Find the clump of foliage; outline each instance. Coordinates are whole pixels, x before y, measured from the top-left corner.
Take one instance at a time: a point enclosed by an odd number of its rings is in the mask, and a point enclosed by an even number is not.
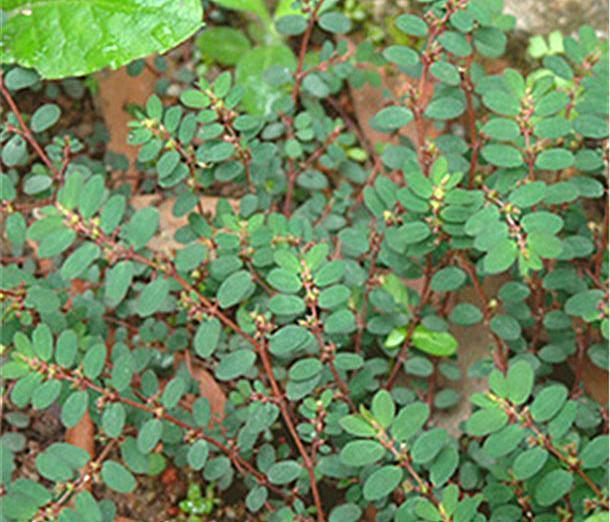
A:
[[[87,412],[98,427],[96,456],[66,443],[53,443],[35,458],[41,482],[12,477],[11,445],[3,438],[2,513],[6,520],[113,520],[115,509],[110,499],[96,499],[87,487],[95,481],[123,494],[135,491],[141,474],[156,473],[167,462],[196,471],[223,491],[238,481],[247,488],[246,507],[273,520],[355,521],[368,509],[378,521],[603,520],[608,509],[608,414],[582,390],[586,359],[607,370],[607,168],[608,48],[589,27],[563,39],[563,52],[545,56],[539,68],[527,74],[508,68],[490,75],[485,65],[502,55],[513,19],[503,14],[499,0],[442,0],[425,3],[394,21],[406,42],[377,52],[365,44],[353,50],[331,35],[344,33],[350,21],[331,4],[309,0],[298,13],[279,18],[275,27],[300,49],[294,64],[267,62],[258,77],[276,93],[261,112],[242,110],[243,89],[229,69],[212,80],[201,79],[170,106],[154,95],[131,126],[130,142],[139,147],[139,167],[155,176],[159,190],[175,198],[173,213],[188,220],[174,235],[178,247],[172,252],[149,249],[161,218],[157,207],[131,208],[129,186],[113,187],[108,173],[91,167],[77,139],[53,130],[61,116],[57,104],[44,104],[28,116],[17,107],[18,91],[37,82],[34,72],[6,67],[0,78],[0,90],[6,107],[0,135],[2,211],[11,252],[1,263],[5,394],[16,407],[43,410],[59,402],[63,426],[74,427]],[[370,125],[395,137],[394,143],[374,148],[335,97],[368,78],[372,67],[390,68],[404,79],[402,92],[388,97]],[[470,397],[472,412],[456,437],[437,424],[435,415],[459,401],[457,356],[469,350],[467,336],[459,344],[452,329],[480,324],[490,333],[489,355],[470,368],[471,377],[486,378],[488,389]],[[223,419],[215,418],[192,372],[193,360],[208,369],[228,392]],[[232,184],[238,204],[221,199],[213,216],[205,213],[199,198]],[[460,302],[461,289],[473,287],[477,302]],[[312,35],[327,34],[324,43],[312,49]],[[571,382],[564,377],[569,360],[573,361]],[[400,131],[414,127],[413,140]]]

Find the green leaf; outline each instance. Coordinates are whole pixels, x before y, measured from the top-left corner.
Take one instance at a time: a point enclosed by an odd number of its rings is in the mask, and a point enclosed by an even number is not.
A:
[[[483,96],[483,102],[486,107],[499,114],[506,116],[515,116],[519,114],[520,110],[520,105],[519,101],[508,94],[504,91],[496,90],[491,89],[485,92]]]
[[[43,78],[51,79],[89,74],[105,67],[117,68],[136,59],[171,49],[197,31],[202,24],[202,9],[200,0],[185,0],[178,2],[171,0],[58,0],[51,3],[26,0],[12,0],[2,6],[9,18],[4,20],[2,35],[3,61],[37,69]]]
[[[460,458],[457,450],[455,447],[448,445],[443,448],[439,453],[430,467],[430,475],[432,482],[435,486],[443,486],[453,475],[458,466]]]
[[[104,461],[101,472],[101,476],[105,484],[111,489],[120,493],[130,493],[135,489],[137,484],[135,479],[129,470],[117,462],[112,460]]]
[[[411,67],[416,65],[419,60],[419,56],[414,50],[409,47],[401,45],[394,45],[387,48],[383,51],[383,56],[389,61],[403,67]]]
[[[424,115],[429,118],[439,120],[450,120],[458,117],[465,112],[466,106],[462,100],[451,96],[437,98],[430,102],[425,111]]]
[[[428,405],[422,402],[415,402],[402,408],[394,420],[391,427],[393,436],[399,441],[406,442],[422,428],[428,419],[430,414],[430,409]]]
[[[37,326],[32,335],[32,343],[35,354],[44,361],[48,361],[51,359],[53,352],[53,335],[48,325],[44,324],[41,324]]]
[[[302,286],[300,278],[291,271],[280,268],[276,268],[270,272],[267,278],[269,283],[280,292],[289,293],[295,293],[299,291]]]
[[[537,212],[533,212],[528,214],[521,219],[521,224],[526,232],[530,234],[534,232],[541,232],[549,234],[556,234],[563,228],[563,220],[559,215],[544,211],[539,211]]]
[[[64,330],[57,340],[55,357],[56,363],[65,368],[69,368],[73,365],[77,351],[77,336],[73,330]]]
[[[508,393],[508,397],[514,404],[521,405],[527,401],[531,394],[533,387],[535,375],[534,371],[530,363],[524,360],[521,360],[512,365],[509,369],[507,377]]]
[[[459,57],[465,57],[470,55],[472,51],[472,47],[464,35],[454,31],[445,31],[438,37],[438,41],[445,50]]]
[[[207,250],[205,246],[199,243],[193,243],[180,250],[176,253],[175,263],[177,270],[184,272],[188,272],[197,268],[204,260],[206,258]]]
[[[25,163],[27,156],[27,146],[25,140],[19,135],[15,134],[3,145],[1,157],[4,164],[8,167],[13,167]],[[13,197],[9,199],[14,199],[14,195]]]
[[[580,317],[586,320],[590,320],[599,317],[599,305],[604,302],[604,295],[603,291],[596,289],[593,290],[586,290],[575,294],[568,299],[565,304],[565,310],[567,314]]]
[[[573,76],[573,72],[570,66],[566,60],[562,57],[557,55],[549,55],[544,57],[543,62],[544,67],[549,69],[558,76],[566,80],[572,80]]]
[[[445,292],[454,291],[461,287],[466,280],[466,275],[464,271],[457,267],[447,267],[435,273],[431,281],[431,289],[437,292]]]
[[[120,194],[115,194],[109,198],[103,207],[100,214],[100,226],[105,234],[110,234],[114,231],[121,221],[125,212],[126,206],[126,201],[124,196]]]
[[[86,520],[86,522],[103,522],[103,517],[101,507],[91,493],[87,491],[83,491],[77,495],[75,499],[75,505],[76,511],[81,518],[81,520]]]
[[[384,455],[386,450],[379,442],[371,440],[359,440],[347,443],[342,449],[340,453],[340,458],[343,463],[349,466],[358,467],[369,465],[378,462]]]
[[[422,19],[417,16],[410,14],[403,14],[398,17],[394,22],[397,28],[402,32],[406,34],[415,36],[422,37],[426,35],[428,31],[428,26]]]
[[[350,310],[344,309],[339,309],[327,317],[324,321],[324,332],[330,335],[344,334],[345,335],[354,332],[357,328],[355,316]]]
[[[435,332],[428,329],[422,325],[418,325],[415,329],[412,340],[414,346],[420,350],[431,355],[439,357],[448,357],[456,353],[458,346],[457,340],[448,332]]]
[[[569,492],[572,487],[573,481],[573,474],[563,469],[556,469],[546,474],[538,484],[536,488],[534,496],[536,503],[544,507],[552,505],[561,499],[565,494]]]
[[[113,361],[113,367],[111,375],[111,383],[118,391],[122,391],[128,387],[131,382],[135,368],[135,363],[131,352],[128,352]]]
[[[441,514],[435,505],[431,501],[421,498],[419,498],[415,507],[415,512],[422,520],[432,522],[441,522],[442,518]]]
[[[294,324],[290,324],[276,331],[270,338],[269,350],[272,354],[280,357],[284,357],[291,354],[296,351],[303,348],[315,340],[313,335],[302,327]]]
[[[40,78],[36,71],[27,69],[23,69],[19,67],[14,67],[5,75],[5,83],[8,89],[15,91],[30,87],[38,82]]]
[[[76,233],[71,229],[66,228],[62,226],[62,227],[49,234],[41,240],[38,251],[38,255],[41,259],[53,257],[59,255],[72,246],[72,245],[76,239]]]
[[[454,323],[463,326],[471,326],[478,323],[483,319],[483,315],[479,308],[469,303],[458,303],[452,310],[449,316],[449,320]]]
[[[572,166],[574,163],[574,155],[568,150],[561,148],[554,148],[552,149],[548,149],[544,151],[537,156],[535,164],[536,168],[546,170],[562,170]]]
[[[498,458],[507,455],[516,449],[526,436],[527,432],[520,426],[516,424],[508,425],[494,433],[485,440],[483,447],[484,451],[492,458]]]
[[[544,422],[549,420],[557,414],[564,404],[567,399],[568,393],[566,387],[560,384],[556,384],[547,387],[540,391],[536,396],[531,406],[531,414],[535,421],[540,422]]]
[[[207,441],[203,440],[198,440],[190,447],[187,456],[187,461],[190,467],[196,470],[200,470],[204,467],[207,460],[208,459],[209,449]]]
[[[605,120],[603,118],[587,114],[581,114],[574,119],[573,123],[573,127],[575,131],[588,138],[601,139],[608,137],[608,127]]]
[[[395,413],[395,405],[391,395],[387,390],[380,390],[374,396],[371,407],[371,411],[377,422],[384,428],[388,428],[394,419]]]
[[[345,503],[337,506],[333,508],[329,515],[329,522],[345,522],[352,521],[361,520],[362,510],[359,506],[353,503]]]
[[[539,232],[533,232],[528,235],[527,240],[528,249],[543,258],[552,259],[559,257],[563,250],[563,242],[557,237],[550,234]]]
[[[508,416],[501,408],[480,409],[472,415],[466,422],[466,432],[472,436],[481,437],[497,431],[504,427],[508,421]]]
[[[495,166],[506,168],[513,168],[521,166],[523,162],[523,158],[521,152],[517,149],[511,146],[498,144],[491,144],[489,145],[485,145],[482,149],[482,155],[486,161]]]
[[[491,274],[497,274],[505,271],[512,266],[517,257],[517,246],[511,239],[504,239],[494,245],[494,247],[485,255],[483,262],[486,271]]]
[[[350,31],[351,27],[351,22],[349,18],[340,12],[329,12],[322,14],[318,22],[321,28],[329,32],[336,34],[344,34]]]
[[[592,469],[605,466],[608,460],[608,447],[609,439],[608,435],[599,435],[587,443],[581,451],[579,455],[579,459],[582,463],[583,469]]]
[[[296,480],[303,471],[303,467],[296,460],[286,460],[275,463],[271,466],[267,472],[267,477],[272,484],[279,485],[287,484]]]
[[[371,122],[371,126],[375,129],[384,132],[392,132],[406,125],[413,120],[414,117],[412,112],[405,107],[397,106],[391,106],[383,109],[377,113]]]
[[[226,26],[220,26],[216,27],[209,27],[204,30],[198,38],[196,43],[200,51],[204,57],[213,62],[217,62],[226,66],[233,66],[237,64],[243,55],[250,50],[251,44],[244,32],[238,29]]]
[[[86,377],[90,379],[95,379],[100,376],[105,365],[107,352],[106,351],[106,347],[102,342],[89,348],[83,359],[83,370]]]
[[[321,266],[319,270],[314,275],[314,283],[319,287],[324,287],[339,282],[344,276],[346,266],[344,260],[333,260]]]
[[[509,341],[513,341],[518,340],[521,336],[521,327],[518,321],[512,317],[507,315],[501,314],[494,316],[490,322],[490,329],[502,339]]]
[[[377,432],[365,418],[360,415],[348,415],[341,418],[339,423],[346,432],[359,437],[373,437]]]
[[[446,430],[439,428],[434,428],[421,434],[415,441],[411,449],[411,454],[414,462],[418,464],[424,464],[433,460],[447,442],[448,436]]]
[[[276,17],[276,28],[280,34],[288,36],[296,36],[304,33],[307,27],[307,21],[302,15],[296,14],[290,14],[280,17]]]
[[[34,195],[39,194],[45,191],[51,187],[53,183],[53,179],[46,175],[34,175],[27,178],[24,183],[24,192],[29,195]]]
[[[44,452],[39,454],[36,459],[36,467],[40,474],[44,477],[55,482],[66,482],[73,478],[76,471],[86,465],[90,458],[87,452],[75,446],[65,443],[55,443],[48,447]]]
[[[194,347],[197,354],[198,355],[203,358],[207,358],[211,356],[217,347],[219,342],[222,329],[220,321],[216,318],[210,318],[199,325],[197,332],[194,338]]]
[[[547,460],[549,455],[547,451],[540,447],[535,447],[520,454],[515,460],[513,464],[513,473],[518,480],[525,480],[535,475],[543,467]]]
[[[88,404],[88,393],[83,390],[79,391],[76,391],[69,395],[62,408],[61,415],[61,420],[65,427],[70,428],[75,426],[81,419],[87,410]]]
[[[246,507],[252,512],[255,513],[261,509],[264,505],[267,500],[268,496],[268,488],[261,486],[254,486],[250,491],[246,497],[245,500]]]
[[[289,376],[291,380],[298,381],[303,381],[308,380],[319,374],[322,370],[323,366],[319,359],[313,358],[306,358],[300,360],[293,364],[289,371]]]
[[[234,306],[247,298],[251,294],[254,289],[254,283],[252,282],[252,278],[249,272],[244,270],[240,270],[231,274],[228,278],[224,280],[217,292],[217,297],[219,305],[224,309]]]
[[[163,153],[159,159],[156,164],[157,171],[159,178],[163,178],[171,175],[174,170],[177,166],[180,161],[180,154],[175,150],[170,150]],[[184,96],[181,96],[181,100],[188,106],[193,106],[185,103]]]
[[[37,109],[32,116],[30,127],[32,131],[39,133],[49,129],[58,121],[61,114],[60,108],[54,104],[44,104]]]
[[[133,264],[129,261],[121,261],[108,270],[106,274],[105,283],[104,301],[109,308],[114,308],[123,300],[132,284],[133,274]]]
[[[430,66],[430,71],[432,75],[442,82],[447,84],[451,86],[458,86],[461,81],[459,70],[453,65],[447,62],[443,61],[437,61]]]
[[[157,208],[153,207],[146,207],[136,212],[126,226],[126,235],[129,242],[136,250],[144,247],[157,231],[159,226],[159,212]]]
[[[269,304],[269,309],[273,314],[280,315],[301,315],[305,310],[305,304],[302,298],[291,295],[277,294],[270,299]]]
[[[142,317],[147,317],[153,314],[161,308],[169,295],[170,285],[169,280],[161,276],[159,276],[144,287],[136,303],[136,312]]]
[[[180,376],[175,377],[168,382],[163,391],[161,398],[161,404],[166,408],[170,409],[176,407],[178,404],[187,387],[185,382]]]
[[[118,438],[122,433],[126,418],[126,414],[125,409],[119,401],[106,406],[102,416],[102,427],[107,436],[111,438]]]
[[[231,353],[222,358],[215,372],[216,378],[222,381],[232,380],[247,373],[255,362],[256,358],[256,354],[251,350],[246,349],[242,349]]]
[[[376,501],[381,499],[391,493],[399,484],[403,477],[403,472],[401,468],[397,466],[385,466],[376,471],[367,478],[362,489],[362,493],[366,501]]]
[[[35,389],[32,394],[32,407],[37,410],[45,409],[55,402],[56,399],[58,398],[62,388],[61,382],[56,380],[49,380]]]
[[[343,285],[334,285],[320,292],[318,299],[318,304],[321,308],[332,309],[337,307],[346,303],[350,296],[350,292],[349,288]]]
[[[140,428],[137,438],[137,446],[139,451],[146,454],[153,450],[161,438],[163,431],[163,425],[161,419],[153,418],[145,422]]]
[[[62,266],[60,274],[64,279],[69,280],[73,279],[79,276],[88,269],[92,262],[99,258],[101,253],[99,246],[91,242],[84,242],[68,257]]]
[[[547,185],[542,181],[534,181],[521,186],[514,190],[509,197],[509,201],[521,208],[527,208],[537,204],[545,198]]]

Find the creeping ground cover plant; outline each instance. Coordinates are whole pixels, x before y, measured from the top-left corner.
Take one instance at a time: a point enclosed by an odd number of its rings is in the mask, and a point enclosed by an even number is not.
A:
[[[177,12],[172,29],[163,29],[178,2],[99,2],[99,10],[117,11],[106,26],[124,33],[112,50],[92,42],[89,54],[43,60],[30,46],[53,44],[52,26],[24,32],[27,17],[54,16],[49,3],[8,1],[1,74],[0,183],[4,240],[0,278],[3,399],[14,411],[54,411],[67,431],[90,417],[96,433],[91,453],[67,441],[52,441],[35,454],[35,478],[17,469],[22,416],[6,417],[2,439],[2,521],[112,521],[118,516],[113,493],[138,495],[139,481],[172,465],[189,473],[194,485],[180,509],[205,521],[229,490],[238,491],[248,511],[262,520],[340,522],[608,521],[608,408],[589,394],[590,369],[608,370],[608,45],[587,26],[520,72],[501,61],[515,20],[502,12],[502,0],[420,0],[392,21],[401,41],[382,49],[346,40],[352,24],[333,1],[306,0],[285,5],[273,26],[290,60],[263,60],[257,74],[261,92],[274,92],[264,103],[243,103],[244,92],[254,92],[231,67],[197,79],[176,98],[154,96],[133,111],[129,140],[138,150],[138,169],[146,175],[146,184],[117,183],[115,175],[88,155],[89,145],[62,129],[62,110],[55,102],[22,107],[24,93],[41,88],[40,78],[84,74],[172,47],[201,27],[200,2]],[[371,121],[359,122],[350,108],[349,94],[382,74],[399,78],[399,90],[387,90]],[[158,205],[133,205],[138,192],[161,194],[181,224],[169,242],[158,246],[163,219]],[[214,407],[199,376],[202,371],[227,395],[223,410]],[[70,54],[79,45],[72,26],[64,26],[59,41]],[[167,17],[157,24],[137,7],[155,3]],[[247,0],[222,0],[225,7],[248,10]],[[204,198],[226,193],[210,212]],[[368,127],[389,138],[372,144]],[[445,421],[457,408],[465,413],[453,424]],[[462,389],[468,379],[481,383],[474,391]],[[135,19],[146,37],[133,37]],[[486,349],[472,358],[477,343]]]

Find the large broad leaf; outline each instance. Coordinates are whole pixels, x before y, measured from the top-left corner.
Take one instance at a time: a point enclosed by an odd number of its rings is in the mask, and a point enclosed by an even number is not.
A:
[[[266,81],[265,71],[273,67],[285,68],[291,70],[296,67],[296,59],[290,48],[283,45],[256,47],[244,55],[237,65],[236,74],[238,83],[244,88],[244,94],[242,102],[246,110],[251,113],[262,114],[269,112],[271,105],[281,94],[281,89],[272,85]]]
[[[249,12],[256,14],[265,20],[269,20],[270,16],[264,0],[212,0],[217,4],[225,8]]]
[[[153,53],[167,51],[194,33],[202,24],[203,11],[199,0],[1,0],[0,6],[8,17],[1,33],[0,48],[0,63],[17,63],[25,67],[35,68],[45,78],[51,79],[88,74],[106,67],[117,68],[133,60]]]

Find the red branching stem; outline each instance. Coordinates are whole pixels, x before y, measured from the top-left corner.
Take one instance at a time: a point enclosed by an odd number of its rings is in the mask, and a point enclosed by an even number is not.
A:
[[[301,41],[297,65],[297,69],[295,75],[295,83],[292,92],[292,99],[296,106],[301,86],[304,76],[303,72],[305,64],[305,60],[314,26],[318,18],[318,14],[323,3],[323,0],[317,0],[309,17],[307,27]]]
[[[604,256],[608,247],[609,233],[609,224],[610,218],[608,194],[606,194],[604,205],[604,224],[603,224],[599,239],[600,244],[594,260],[594,272],[596,279],[600,280],[601,276]]]
[[[403,364],[407,357],[411,341],[417,327],[421,320],[421,314],[431,297],[432,293],[430,286],[432,275],[432,263],[431,256],[428,254],[424,278],[424,282],[419,305],[415,309],[399,354],[392,369],[385,386],[386,390],[392,390]]]
[[[586,340],[591,338],[591,324],[585,324],[583,320],[579,320],[579,323],[576,328],[576,340],[577,344],[576,365],[574,379],[574,381],[570,395],[574,398],[578,397],[582,392],[581,384],[582,384],[584,375],[586,351],[588,347]]]
[[[323,2],[322,0],[317,0],[310,14],[307,26],[301,42],[296,72],[294,76],[295,80],[292,92],[292,98],[295,108],[297,104],[303,79],[305,76],[304,72],[305,61],[310,39],[316,22],[318,18],[318,14]],[[283,210],[284,215],[288,216],[290,213],[297,175],[295,162],[291,157],[288,161],[288,184],[286,194],[284,201]],[[294,135],[293,121],[292,118],[286,117],[286,121],[288,130],[288,138],[292,139]]]
[[[279,403],[279,407],[289,432],[303,460],[303,464],[308,472],[312,494],[317,511],[317,516],[318,522],[325,522],[325,516],[315,474],[314,467],[310,457],[297,431],[283,394],[275,377],[270,357],[267,351],[266,340],[261,346],[259,343],[259,356],[263,364],[264,369],[270,381],[273,393]]]
[[[355,336],[354,349],[356,353],[360,353],[361,350],[362,338],[366,324],[366,318],[368,307],[369,294],[375,282],[375,274],[377,266],[377,260],[381,246],[381,239],[374,229],[371,232],[371,245],[370,264],[367,278],[363,294],[361,306],[357,314],[357,331]]]
[[[469,188],[473,189],[475,185],[475,175],[478,162],[478,158],[480,146],[480,142],[478,138],[478,132],[476,126],[476,117],[473,98],[474,86],[470,74],[470,68],[472,63],[473,55],[471,55],[468,59],[467,71],[462,82],[466,98],[467,112],[467,121],[470,135],[471,155],[469,171],[468,184]]]
[[[99,468],[106,458],[115,448],[117,441],[116,439],[109,442],[94,461],[88,463],[81,472],[78,478],[71,483],[71,487],[67,487],[59,499],[54,502],[48,507],[44,506],[40,508],[39,513],[44,517],[43,520],[47,520],[46,513],[50,512],[58,518],[66,503],[78,493],[83,490],[92,479],[93,473]]]
[[[318,512],[318,521],[323,522],[325,518],[312,462],[297,431],[283,393],[275,377],[270,357],[267,351],[266,340],[259,342],[249,334],[239,327],[233,320],[223,313],[207,298],[185,280],[176,270],[172,269],[169,275],[175,280],[186,290],[195,294],[208,313],[218,318],[223,324],[248,341],[254,346],[262,363],[266,375],[270,383],[274,397],[277,399],[284,422],[303,460],[304,465],[309,475],[313,498]],[[132,251],[128,251],[130,258],[154,268],[158,268],[154,262]]]
[[[487,325],[491,317],[492,308],[489,305],[490,303],[485,291],[482,286],[476,273],[476,271],[472,263],[463,256],[459,256],[459,261],[462,267],[466,272],[470,278],[484,310],[484,321]],[[494,353],[494,361],[496,365],[503,373],[507,370],[508,364],[508,350],[499,336],[493,332],[490,332],[496,346],[496,350]]]
[[[303,461],[309,475],[312,494],[317,510],[318,522],[325,522],[325,517],[312,462],[296,429],[295,424],[283,393],[275,377],[270,357],[267,351],[266,339],[259,341],[245,331],[198,290],[179,274],[171,260],[165,259],[160,263],[146,257],[117,243],[108,237],[101,230],[96,229],[95,242],[104,247],[108,247],[115,255],[116,259],[120,258],[129,259],[143,264],[172,278],[186,291],[195,296],[207,313],[216,317],[227,327],[253,345],[263,365],[264,370],[287,428]],[[94,235],[88,227],[79,220],[75,223],[71,222],[69,224],[76,232],[90,236]]]
[[[589,476],[583,470],[578,460],[574,460],[567,456],[552,443],[550,436],[543,434],[536,425],[529,411],[525,413],[525,421],[524,425],[535,433],[539,444],[543,446],[551,453],[567,468],[578,475],[587,485],[607,510],[609,505],[608,499],[601,490]]]
[[[0,71],[0,92],[7,102],[11,110],[14,114],[19,124],[20,130],[13,127],[10,130],[17,132],[29,143],[52,174],[55,179],[60,179],[61,176],[59,171],[54,165],[42,147],[38,142],[25,122],[21,113],[18,107],[4,83],[3,75]]]
[[[414,468],[411,463],[411,456],[405,451],[400,451],[397,447],[398,444],[396,440],[388,436],[385,431],[381,431],[376,438],[384,448],[390,452],[399,463],[409,474],[413,478],[417,484],[416,489],[419,493],[425,496],[438,507],[441,504],[439,500],[434,494],[432,485],[423,478]]]
[[[219,441],[205,434],[202,428],[197,429],[157,407],[144,404],[122,396],[117,393],[109,392],[107,389],[97,385],[93,382],[85,377],[73,375],[67,370],[54,367],[54,378],[74,383],[77,386],[94,391],[105,397],[110,401],[119,402],[140,410],[147,412],[181,428],[187,432],[192,434],[195,438],[204,440],[215,447],[231,459],[237,469],[241,470],[245,470],[250,474],[261,484],[269,488],[279,495],[283,497],[287,496],[284,491],[269,483],[265,475],[259,472],[247,461],[240,456],[235,448],[231,448]]]

